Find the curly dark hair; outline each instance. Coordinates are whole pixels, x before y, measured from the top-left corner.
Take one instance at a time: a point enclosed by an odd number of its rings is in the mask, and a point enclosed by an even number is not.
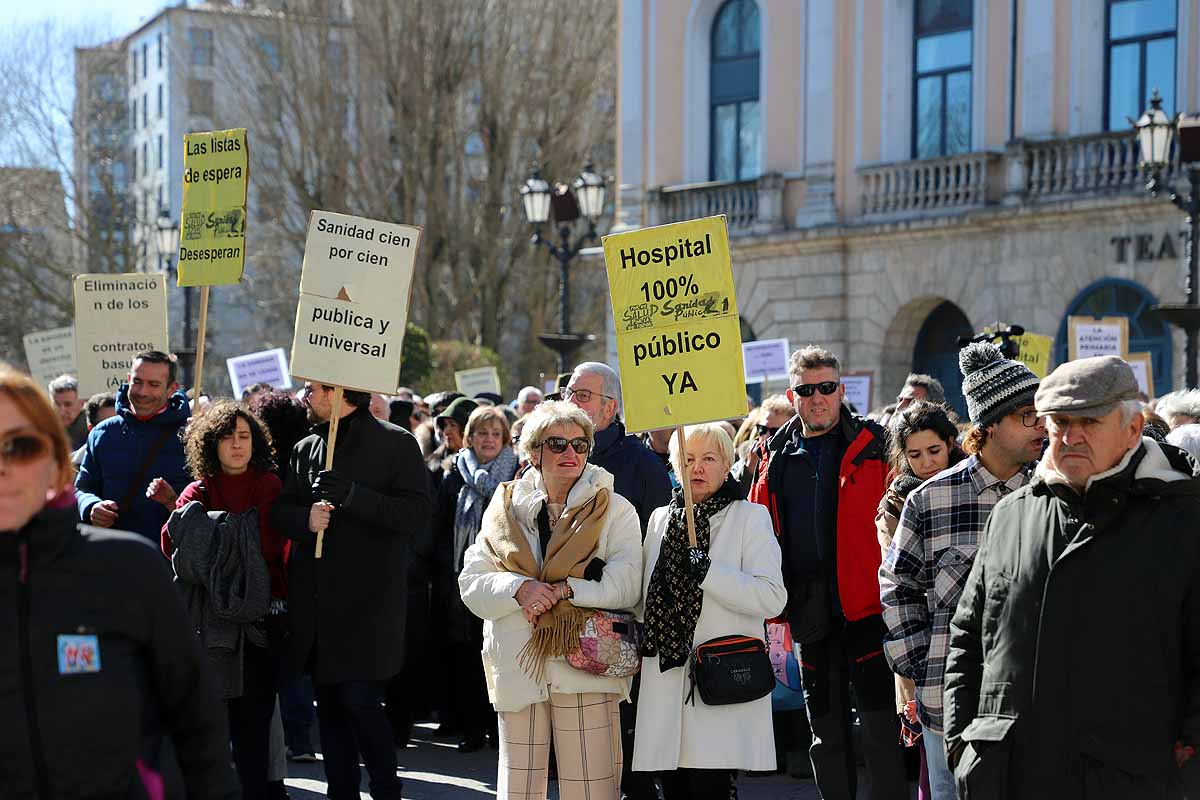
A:
[[[252,451],[249,466],[265,472],[273,469],[274,463],[271,437],[264,423],[244,404],[231,400],[221,400],[212,404],[198,417],[193,418],[186,431],[183,441],[187,466],[194,479],[201,480],[221,473],[221,467],[218,457],[218,444],[222,438],[234,432],[239,418],[246,420],[251,432]]]
[[[254,396],[249,403],[250,410],[262,420],[268,431],[274,444],[274,454],[277,474],[282,478],[286,471],[292,450],[297,442],[309,434],[310,427],[304,407],[290,392],[277,389],[270,392]]]
[[[906,456],[906,442],[911,435],[928,430],[933,432],[946,443],[949,450],[954,451],[958,432],[957,427],[952,418],[952,413],[940,404],[927,401],[918,401],[909,405],[901,412],[893,417],[890,423],[891,435],[889,465],[896,475],[910,471]]]

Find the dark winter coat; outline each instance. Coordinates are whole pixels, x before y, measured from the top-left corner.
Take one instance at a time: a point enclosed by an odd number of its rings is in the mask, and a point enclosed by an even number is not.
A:
[[[0,534],[0,739],[0,795],[9,800],[32,798],[145,798],[136,765],[139,759],[183,782],[191,799],[240,797],[230,764],[225,704],[219,703],[204,669],[203,657],[167,564],[156,547],[129,533],[77,526],[75,505],[41,512],[20,532]],[[97,670],[72,668],[59,652],[65,636],[97,636]],[[183,788],[168,780],[169,797],[181,797]],[[168,737],[174,741],[174,757],[165,742]]]
[[[651,514],[655,509],[670,504],[672,488],[667,470],[660,459],[636,436],[626,433],[622,422],[614,419],[608,427],[595,433],[595,448],[587,461],[604,469],[613,475],[615,492],[633,504],[638,516],[643,538]]]
[[[189,403],[181,391],[170,396],[165,411],[144,422],[135,417],[128,398],[129,384],[123,384],[118,391],[115,416],[101,422],[89,432],[84,457],[75,482],[79,518],[90,525],[91,507],[102,500],[123,501],[146,456],[164,430],[167,435],[153,462],[133,492],[129,510],[121,510],[113,528],[139,533],[157,544],[169,512],[164,506],[144,496],[147,486],[156,476],[165,479],[178,494],[193,480],[186,468],[183,446],[178,434],[190,415]]]
[[[329,423],[322,423],[295,446],[282,492],[271,515],[276,529],[295,541],[289,564],[289,608],[292,633],[287,660],[287,671],[295,677],[303,673],[316,648],[315,681],[320,685],[356,680],[388,680],[403,668],[408,567],[413,537],[422,535],[429,523],[428,479],[417,442],[409,432],[374,418],[364,406],[340,420],[333,469],[356,484],[346,504],[335,510],[324,536],[322,560],[315,559],[316,534],[308,529],[310,507],[318,500],[310,487],[324,467]]]
[[[1042,464],[1030,484],[1001,500],[992,511],[953,622],[945,681],[945,732],[950,751],[961,753],[956,772],[962,799],[1029,798],[1138,800],[1182,797],[1173,751],[1177,740],[1194,747],[1200,744],[1200,532],[1200,476],[1181,450],[1145,439],[1120,465],[1092,482],[1082,498]]]

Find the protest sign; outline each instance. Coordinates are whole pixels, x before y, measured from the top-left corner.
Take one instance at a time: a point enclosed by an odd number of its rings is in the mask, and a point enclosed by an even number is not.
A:
[[[302,271],[290,370],[291,376],[356,390],[393,394],[399,385],[400,359],[416,253],[421,232],[419,228],[322,211],[311,212]]]
[[[1149,398],[1155,398],[1152,358],[1150,352],[1134,352],[1126,355],[1125,360],[1132,368],[1139,385],[1139,389]]]
[[[872,385],[872,373],[867,372],[859,373],[842,373],[841,382],[845,388],[844,402],[853,408],[856,413],[864,416],[871,411]]]
[[[292,388],[292,384],[287,366],[286,354],[282,348],[274,349],[248,354],[227,359],[227,368],[229,372],[234,397],[239,399],[246,388],[256,383],[266,383],[278,389]]]
[[[325,468],[332,470],[344,389],[393,394],[398,389],[402,348],[420,228],[316,210],[311,213],[302,270],[290,370],[293,377],[334,386]],[[318,531],[315,555],[321,559],[324,531]]]
[[[167,279],[163,273],[131,273],[127,274],[83,274],[74,278],[76,364],[81,397],[103,391],[115,391],[126,380],[135,354],[147,350],[169,351],[169,339],[167,331]]]
[[[59,328],[26,334],[23,338],[24,347],[30,374],[44,389],[50,381],[62,374],[76,372],[76,359],[73,326]]]
[[[1019,349],[1017,360],[1025,364],[1039,379],[1047,376],[1049,369],[1050,355],[1053,341],[1051,337],[1029,333],[1013,338],[1018,343]]]
[[[486,392],[501,395],[500,381],[496,367],[483,367],[474,369],[455,371],[456,390],[470,399],[481,393]]]
[[[185,147],[180,242],[178,258],[178,287],[236,284],[241,280],[245,261],[246,200],[248,175],[248,145],[246,128],[186,134],[184,138]]]
[[[744,416],[746,405],[740,329],[724,215],[605,236],[603,242],[616,334],[627,430],[642,431]]]
[[[1068,359],[1073,360],[1098,356],[1113,355],[1124,357],[1128,351],[1128,317],[1118,316],[1097,318],[1088,316],[1068,316]]]
[[[743,343],[742,347],[744,368],[745,373],[744,377],[745,383],[764,382],[771,379],[789,378],[788,365],[790,352],[788,339],[782,339],[769,339]]]

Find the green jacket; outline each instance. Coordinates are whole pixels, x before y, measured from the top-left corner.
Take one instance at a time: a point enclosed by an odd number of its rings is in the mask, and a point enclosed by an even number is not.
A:
[[[999,502],[989,518],[978,553],[953,620],[945,684],[945,733],[949,752],[960,756],[956,771],[961,800],[988,798],[1114,798],[1182,798],[1174,743],[1200,745],[1200,468],[1178,449],[1145,439],[1111,471],[1094,477],[1082,497],[1042,465],[1031,483]]]

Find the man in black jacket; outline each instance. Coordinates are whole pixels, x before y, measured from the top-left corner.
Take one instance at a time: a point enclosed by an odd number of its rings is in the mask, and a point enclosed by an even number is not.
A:
[[[1180,769],[1200,745],[1200,539],[1194,525],[1200,514],[1200,473],[1182,451],[1141,437],[1142,419],[1133,369],[1118,357],[1102,357],[1067,362],[1043,380],[1035,398],[1036,411],[1048,419],[1049,448],[1030,483],[996,504],[952,622],[944,695],[946,745],[963,800],[986,798],[1181,798]]]
[[[401,781],[396,777],[395,738],[382,707],[386,682],[404,667],[407,572],[411,541],[427,527],[430,507],[427,479],[417,443],[410,433],[370,415],[368,393],[346,391],[335,447],[334,470],[324,469],[333,393],[332,387],[305,383],[304,400],[316,428],[296,445],[272,519],[277,529],[294,540],[289,567],[289,608],[293,633],[287,663],[293,677],[310,670],[314,676],[320,732],[330,799],[359,798],[359,752],[369,772],[371,796],[379,800],[400,800]],[[322,558],[315,559],[316,534],[324,529]]]

